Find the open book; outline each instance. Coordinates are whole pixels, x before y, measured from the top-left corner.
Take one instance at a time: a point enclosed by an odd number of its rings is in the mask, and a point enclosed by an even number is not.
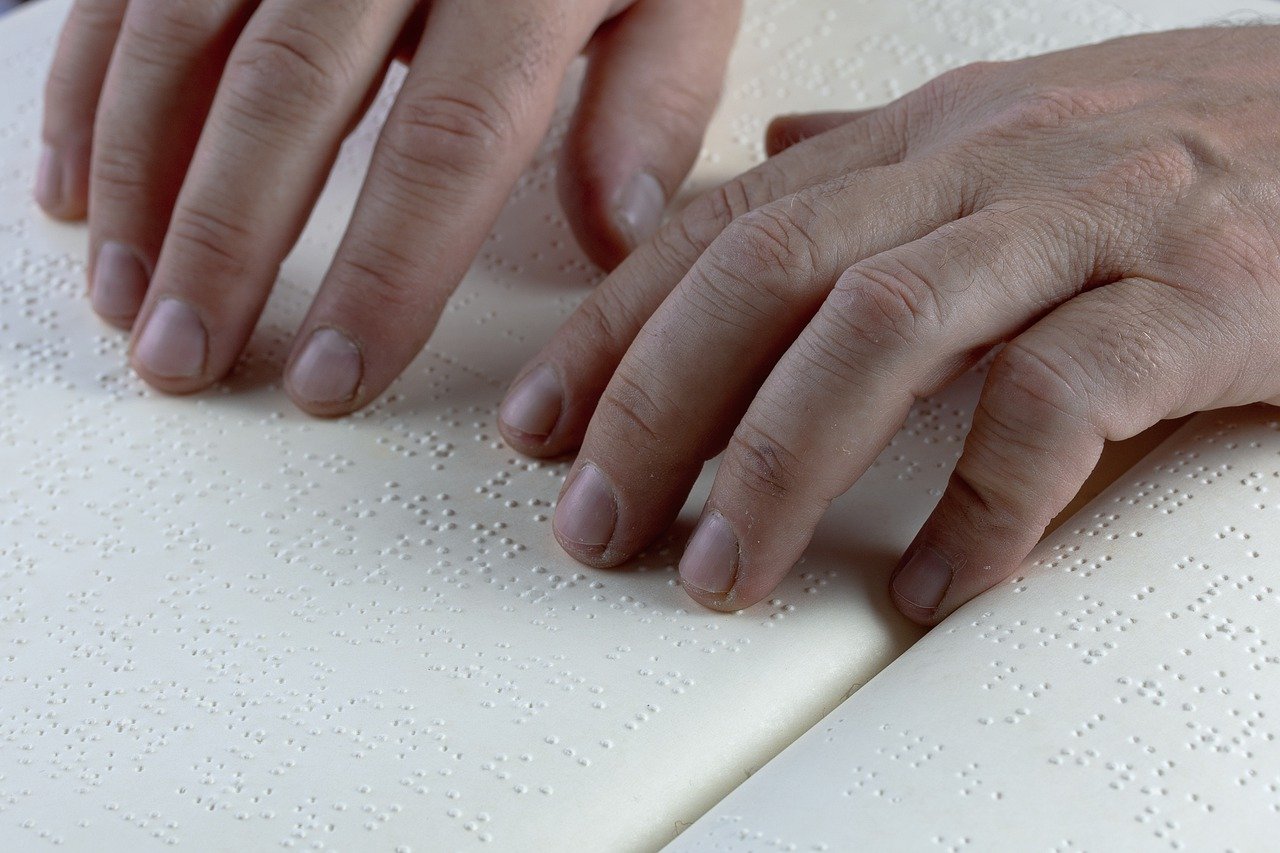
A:
[[[95,320],[83,296],[84,230],[48,222],[30,200],[42,80],[67,0],[47,0],[0,20],[0,639],[0,846],[4,849],[454,849],[651,850],[671,841],[686,849],[990,848],[1249,847],[1255,833],[1280,825],[1276,620],[1280,574],[1280,411],[1263,408],[1198,417],[1044,542],[1024,576],[977,600],[923,639],[887,602],[886,576],[936,500],[959,450],[982,376],[975,373],[921,405],[863,481],[834,507],[803,561],[770,601],[733,616],[700,610],[681,591],[674,566],[710,479],[704,478],[673,535],[626,570],[605,573],[577,566],[553,542],[548,523],[565,466],[521,459],[500,443],[493,420],[506,383],[599,277],[579,254],[552,197],[556,129],[524,178],[428,348],[379,403],[344,421],[314,421],[293,410],[277,384],[285,347],[345,223],[386,97],[348,142],[317,212],[287,266],[246,358],[225,386],[196,398],[169,399],[149,391],[124,367],[125,336]],[[750,2],[728,90],[690,190],[698,191],[759,161],[764,123],[776,112],[877,105],[966,60],[1019,56],[1098,38],[1193,21],[1239,5],[1037,0]]]

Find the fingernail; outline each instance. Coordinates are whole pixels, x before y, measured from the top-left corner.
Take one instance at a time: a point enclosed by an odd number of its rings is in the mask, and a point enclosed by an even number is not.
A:
[[[510,428],[533,437],[544,438],[551,433],[560,417],[563,404],[563,392],[558,376],[550,366],[544,364],[531,371],[510,391],[500,408],[499,419]]]
[[[953,580],[953,568],[941,555],[929,548],[923,547],[918,549],[898,571],[892,582],[893,591],[903,600],[924,610],[934,610],[941,604]]]
[[[60,156],[52,146],[44,145],[37,171],[34,194],[38,203],[47,211],[55,211],[61,207],[64,199],[63,178],[63,169]]]
[[[729,523],[717,513],[713,512],[703,517],[688,544],[679,566],[679,573],[682,581],[685,585],[703,592],[719,595],[727,593],[734,586],[739,560],[739,542]]]
[[[353,341],[341,332],[331,328],[319,328],[313,332],[290,368],[288,380],[293,392],[303,400],[314,403],[338,403],[348,401],[355,396],[362,377],[363,368],[361,351]]]
[[[615,223],[633,248],[647,241],[658,228],[666,205],[666,196],[663,187],[653,175],[643,171],[636,174],[620,193],[618,204],[614,211]]]
[[[605,475],[594,465],[589,463],[583,466],[560,501],[555,515],[554,528],[561,538],[588,548],[603,550],[611,540],[616,522],[617,509],[613,491]]]
[[[204,326],[194,310],[184,302],[175,298],[162,298],[153,308],[134,346],[134,358],[149,372],[161,378],[189,378],[199,376],[204,368],[208,338]]]
[[[148,283],[147,273],[139,259],[128,247],[116,242],[105,242],[99,250],[90,293],[91,302],[95,311],[103,317],[118,320],[132,320],[137,314],[144,299]]]

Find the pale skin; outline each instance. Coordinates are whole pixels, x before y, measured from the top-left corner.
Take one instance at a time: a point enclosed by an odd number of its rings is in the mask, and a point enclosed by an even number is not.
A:
[[[606,267],[624,260],[518,376],[499,414],[503,436],[518,450],[542,458],[577,452],[552,527],[574,558],[599,568],[622,565],[669,527],[705,461],[724,452],[713,489],[679,567],[688,594],[713,609],[736,610],[764,599],[797,562],[830,502],[854,485],[903,422],[911,405],[997,350],[962,455],[942,498],[893,575],[890,595],[906,617],[928,626],[1015,571],[1094,466],[1105,443],[1194,411],[1259,402],[1280,404],[1280,42],[1280,27],[1219,28],[1146,35],[1014,62],[961,67],[882,109],[780,118],[770,127],[767,162],[696,201],[659,227],[657,213],[687,172],[715,100],[739,11],[737,3],[436,3],[422,24],[417,3],[390,3],[82,1],[68,24],[50,82],[45,134],[59,168],[42,176],[38,196],[52,215],[90,217],[94,307],[133,333],[132,363],[147,382],[172,393],[202,389],[229,371],[344,135],[392,53],[416,53],[352,222],[286,367],[286,389],[306,411],[340,415],[372,401],[420,348],[544,129],[563,67],[585,47],[592,68],[562,165],[561,196],[584,248]],[[623,201],[640,173],[661,188],[643,204]],[[110,246],[123,246],[145,273],[143,282],[102,282],[132,270]],[[177,378],[151,368],[157,352],[199,370]],[[262,169],[306,191],[262,193]],[[163,38],[186,37],[201,50],[173,47],[141,60]],[[147,321],[168,315],[170,339],[148,339]],[[359,377],[350,396],[332,399],[353,364]],[[315,330],[332,330],[318,354],[305,349]],[[346,87],[325,80],[324,61],[336,63]],[[144,38],[149,13],[170,24]],[[466,9],[488,8],[482,33]]]
[[[316,415],[344,415],[374,400],[418,353],[548,126],[565,71],[581,52],[590,56],[587,76],[562,161],[562,201],[582,245],[603,266],[613,266],[657,227],[666,203],[691,166],[717,99],[737,25],[740,0],[433,0],[76,0],[64,29],[48,81],[37,198],[49,213],[67,219],[89,217],[90,301],[103,319],[132,330],[131,363],[144,380],[165,393],[188,393],[206,388],[231,371],[257,320],[282,260],[298,237],[346,134],[363,113],[394,57],[406,60],[409,72],[380,137],[350,225],[295,342],[285,373],[285,387],[298,406]]]

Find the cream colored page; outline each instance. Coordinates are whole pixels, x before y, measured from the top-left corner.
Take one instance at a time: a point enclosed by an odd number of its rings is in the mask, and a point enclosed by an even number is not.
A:
[[[35,163],[40,87],[66,0],[47,0],[0,21],[0,551],[0,846],[11,849],[259,848],[376,849],[650,849],[667,841],[917,639],[891,609],[882,590],[891,566],[933,504],[959,449],[980,376],[922,405],[861,484],[835,507],[803,562],[773,599],[734,617],[699,610],[680,591],[673,566],[702,496],[704,481],[673,535],[625,572],[596,572],[575,565],[554,546],[548,520],[566,466],[520,459],[499,442],[493,417],[507,380],[598,279],[578,253],[552,197],[554,137],[527,173],[427,350],[376,406],[344,421],[313,421],[292,410],[277,385],[280,360],[342,227],[376,128],[376,116],[355,134],[238,370],[224,386],[193,399],[167,399],[148,390],[124,368],[124,336],[94,320],[83,297],[84,230],[47,222],[27,193]],[[1012,56],[1136,28],[1134,17],[1094,2],[759,2],[751,3],[723,109],[709,137],[694,184],[703,187],[757,162],[766,118],[779,111],[880,103],[964,60]]]
[[[1272,850],[1280,827],[1280,592],[1280,408],[1261,406],[1241,411],[1200,415],[1041,545],[1026,573],[962,608],[682,835],[671,851],[868,850]]]

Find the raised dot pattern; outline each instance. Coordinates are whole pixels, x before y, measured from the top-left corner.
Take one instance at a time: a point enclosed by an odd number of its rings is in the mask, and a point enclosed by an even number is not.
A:
[[[1237,850],[1265,849],[1280,828],[1279,654],[1275,645],[1280,594],[1280,409],[1262,406],[1228,413],[1200,415],[1040,546],[1026,572],[958,611],[680,837],[673,851],[840,850],[862,849]]]
[[[837,503],[805,558],[772,599],[733,617],[700,610],[680,591],[674,567],[708,481],[704,478],[674,532],[624,572],[588,571],[556,549],[548,525],[566,465],[523,460],[501,444],[493,423],[505,384],[597,280],[553,201],[555,146],[565,127],[572,80],[558,118],[426,351],[378,403],[343,421],[312,421],[290,408],[278,385],[281,360],[343,227],[397,75],[349,142],[241,364],[225,383],[198,397],[172,401],[147,390],[124,366],[125,337],[93,319],[83,294],[84,230],[48,223],[31,202],[42,77],[68,0],[46,0],[0,22],[0,471],[0,822],[4,849],[296,848],[303,849],[648,849],[667,841],[918,638],[892,610],[883,591],[890,568],[929,510],[958,454],[982,374],[920,405],[857,489]],[[775,112],[881,103],[955,63],[1017,55],[1134,28],[1134,19],[1100,2],[751,2],[725,101],[690,187],[695,191],[759,162],[764,124]],[[1054,643],[1082,661],[1124,635],[1105,620],[1128,603],[1104,596]],[[1003,729],[1050,687],[1028,680],[1007,668],[983,669]],[[943,744],[893,730],[887,755],[900,767],[944,766]],[[1187,555],[1205,597],[1267,594],[1258,579],[1238,591]],[[1206,751],[1263,724],[1247,715],[1194,734]],[[869,764],[844,787],[874,790],[888,803],[904,791]],[[1238,625],[1236,642],[1216,623],[1177,613],[1225,647],[1253,648],[1260,640]],[[1126,689],[1134,706],[1177,681],[1174,674],[1146,673]],[[981,630],[1006,644],[1045,641],[1035,630],[992,622]],[[1257,529],[1224,531],[1224,544],[1263,551]],[[1165,509],[1185,504],[1203,488],[1193,480],[1184,499],[1153,491]],[[978,796],[988,791],[980,763],[963,782]],[[1052,554],[1075,567],[1087,554]],[[1262,467],[1252,488],[1273,485]]]

